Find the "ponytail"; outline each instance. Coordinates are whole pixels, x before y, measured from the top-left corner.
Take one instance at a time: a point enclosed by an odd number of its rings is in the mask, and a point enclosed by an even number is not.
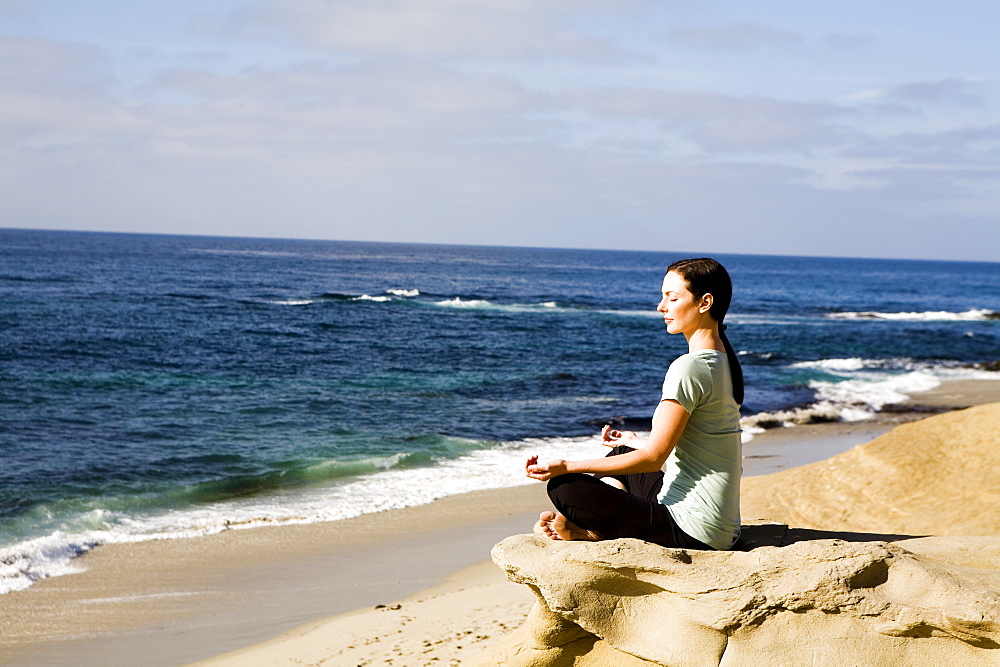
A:
[[[720,336],[723,342],[726,352],[729,364],[733,390],[733,396],[736,403],[742,405],[744,398],[745,389],[743,371],[737,356],[725,332],[727,327],[723,324],[719,325]]]
[[[719,333],[725,348],[729,364],[733,390],[733,396],[737,404],[743,404],[745,391],[743,371],[737,356],[725,333],[726,327],[723,323],[732,299],[732,284],[729,274],[721,264],[710,258],[680,260],[671,264],[667,269],[667,273],[673,271],[682,276],[688,284],[688,288],[697,300],[709,293],[713,295],[713,304],[708,312],[719,325]]]

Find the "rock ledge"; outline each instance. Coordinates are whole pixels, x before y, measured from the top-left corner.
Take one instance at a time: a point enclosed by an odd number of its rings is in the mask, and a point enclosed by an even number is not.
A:
[[[925,538],[856,534],[819,534],[815,531],[791,531],[782,526],[745,527],[744,551],[712,552],[662,548],[633,538],[592,543],[552,541],[537,535],[518,535],[505,539],[493,548],[493,560],[511,580],[529,586],[538,599],[524,626],[479,656],[477,664],[532,665],[754,665],[758,664],[879,666],[945,664],[1000,665],[1000,538]]]

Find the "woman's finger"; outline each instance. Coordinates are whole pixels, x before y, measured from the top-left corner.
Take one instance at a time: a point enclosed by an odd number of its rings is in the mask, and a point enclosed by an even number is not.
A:
[[[602,444],[609,447],[613,447],[620,443],[616,442],[624,435],[621,431],[611,429],[610,425],[605,425],[601,432],[602,440]]]

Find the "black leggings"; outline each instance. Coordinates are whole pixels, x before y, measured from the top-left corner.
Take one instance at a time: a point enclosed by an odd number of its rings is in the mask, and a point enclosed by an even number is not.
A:
[[[678,527],[668,509],[658,501],[657,496],[663,484],[663,471],[619,475],[601,475],[619,480],[625,487],[626,491],[610,486],[591,474],[569,473],[550,479],[547,485],[548,494],[556,509],[579,527],[595,532],[604,539],[627,537],[637,538],[663,546],[696,549],[712,548],[690,536]],[[619,455],[634,450],[625,446],[617,446],[607,456]]]

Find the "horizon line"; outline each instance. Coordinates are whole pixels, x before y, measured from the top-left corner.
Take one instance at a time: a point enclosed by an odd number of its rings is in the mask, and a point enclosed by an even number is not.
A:
[[[54,233],[165,237],[243,240],[291,241],[325,243],[362,243],[396,245],[461,247],[472,248],[522,249],[539,250],[563,250],[623,252],[675,254],[689,256],[710,256],[784,257],[803,259],[849,259],[879,261],[948,262],[987,264],[1000,264],[1000,261],[979,259],[931,258],[840,255],[826,255],[778,253],[746,253],[697,251],[693,252],[653,249],[649,250],[630,248],[571,246],[540,246],[517,244],[405,241],[393,241],[362,239],[347,239],[271,236],[239,236],[224,234],[209,234],[83,229],[65,229],[0,226],[0,230],[27,232],[49,232]]]

